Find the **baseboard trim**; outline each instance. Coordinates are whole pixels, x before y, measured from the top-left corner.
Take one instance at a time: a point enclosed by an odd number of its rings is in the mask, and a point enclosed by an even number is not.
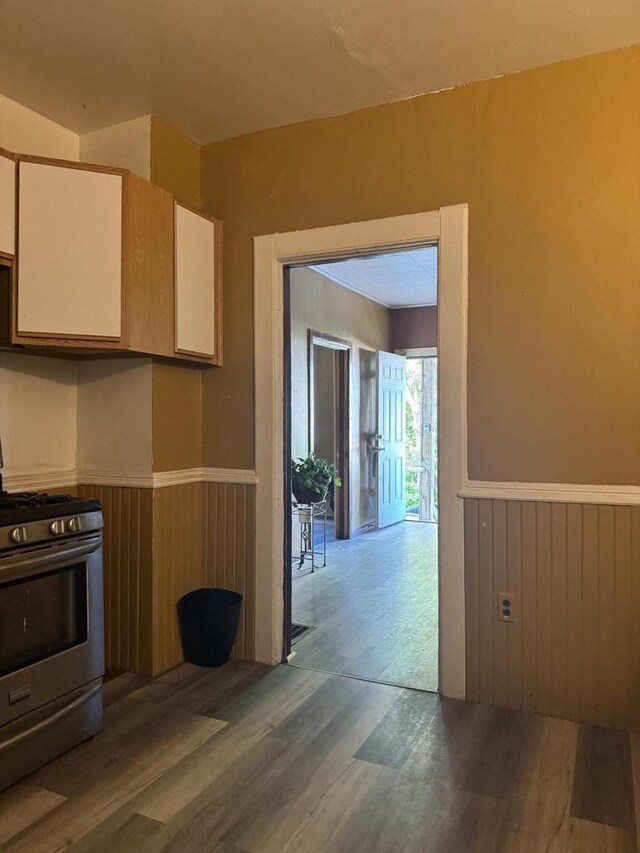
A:
[[[477,481],[468,481],[458,493],[460,498],[572,503],[608,505],[640,505],[640,486],[570,484],[548,483],[520,483]]]

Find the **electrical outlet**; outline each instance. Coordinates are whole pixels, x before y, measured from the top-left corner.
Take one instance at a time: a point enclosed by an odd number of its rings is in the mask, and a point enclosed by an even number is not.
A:
[[[519,619],[519,597],[517,594],[508,592],[501,592],[497,594],[497,617],[499,621],[508,622],[517,622]]]

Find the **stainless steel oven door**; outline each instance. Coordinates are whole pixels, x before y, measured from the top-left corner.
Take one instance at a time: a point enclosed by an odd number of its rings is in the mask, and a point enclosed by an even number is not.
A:
[[[0,557],[0,727],[5,724],[103,675],[104,671],[103,585],[102,572],[102,536],[93,534]]]

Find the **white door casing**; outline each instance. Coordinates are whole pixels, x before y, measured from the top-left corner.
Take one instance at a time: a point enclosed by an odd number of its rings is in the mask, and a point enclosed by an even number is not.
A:
[[[406,362],[404,356],[380,351],[378,355],[378,404],[377,437],[378,444],[377,457],[377,528],[386,527],[405,520],[406,511],[405,492],[405,449],[404,422],[405,378]]]
[[[438,242],[439,248],[439,295],[438,314],[440,473],[439,507],[440,689],[445,696],[465,698],[464,534],[463,503],[457,493],[467,481],[466,400],[468,206],[460,204],[424,213],[258,237],[254,237],[254,277],[256,490],[256,659],[275,665],[282,659],[283,648],[284,508],[284,266],[293,263],[307,263]]]

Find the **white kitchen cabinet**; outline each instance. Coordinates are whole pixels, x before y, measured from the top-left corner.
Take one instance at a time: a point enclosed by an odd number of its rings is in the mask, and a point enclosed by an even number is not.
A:
[[[17,332],[18,336],[119,341],[122,333],[123,174],[116,171],[77,164],[24,158],[19,161]]]
[[[221,364],[222,358],[222,223],[177,203],[175,207],[175,349],[177,354],[184,354],[214,364]]]
[[[17,154],[14,159],[0,157],[11,165],[17,163],[14,195],[17,190],[17,213],[15,255],[0,248],[0,253],[11,256],[2,264],[10,273],[3,276],[6,286],[0,287],[0,332],[7,344],[52,355],[83,357],[98,350],[116,354],[147,355],[207,365],[221,364],[222,320],[222,223],[176,203],[171,193],[125,170]],[[2,174],[0,170],[0,206],[2,199]]]
[[[16,197],[16,173],[15,160],[12,155],[0,149],[0,254],[11,256],[15,255],[15,234],[16,230],[15,221]]]

